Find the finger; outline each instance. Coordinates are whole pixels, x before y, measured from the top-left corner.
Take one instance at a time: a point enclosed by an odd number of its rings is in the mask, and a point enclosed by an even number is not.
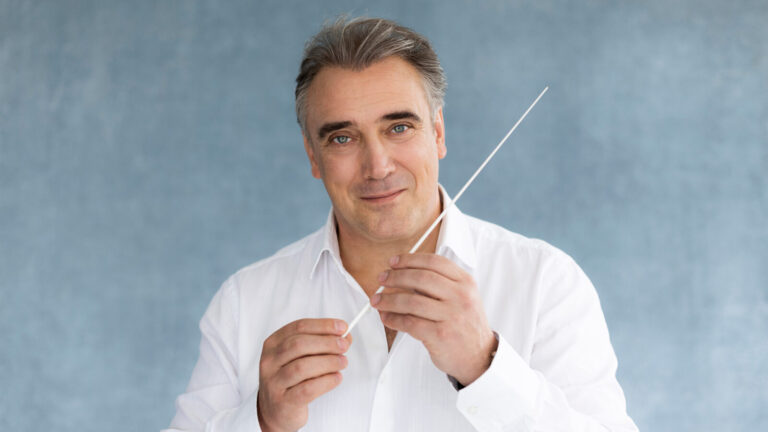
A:
[[[412,290],[432,298],[441,300],[452,297],[451,290],[455,288],[457,282],[431,270],[408,268],[402,268],[400,269],[393,269],[383,272],[379,277],[379,281],[384,287]]]
[[[411,315],[427,319],[433,321],[444,321],[447,317],[447,306],[442,302],[426,296],[412,292],[388,293],[384,292],[374,296],[371,300],[372,307],[380,311]]]
[[[390,263],[391,268],[395,269],[406,268],[419,268],[433,271],[443,275],[443,276],[456,281],[460,280],[466,276],[466,272],[449,259],[440,255],[427,253],[416,253],[414,254],[405,254],[397,255],[391,258]]]
[[[349,348],[351,339],[333,335],[324,335],[296,334],[287,337],[274,349],[275,361],[278,366],[284,365],[298,358],[310,355],[325,354],[342,354]]]
[[[299,358],[288,363],[281,368],[275,378],[278,385],[282,388],[289,388],[305,380],[342,370],[347,367],[347,360],[345,356],[341,355],[316,355]]]
[[[286,398],[296,404],[306,405],[315,399],[331,390],[340,384],[342,380],[342,375],[338,372],[332,373],[306,380],[288,389],[285,394]]]
[[[381,312],[382,323],[386,326],[394,330],[401,331],[407,333],[414,338],[421,341],[425,341],[433,339],[438,323],[422,318],[410,315],[387,312]]]
[[[278,342],[291,335],[298,334],[333,335],[342,335],[348,326],[343,320],[336,319],[324,318],[322,319],[301,319],[291,322],[275,332],[274,336],[278,339]]]

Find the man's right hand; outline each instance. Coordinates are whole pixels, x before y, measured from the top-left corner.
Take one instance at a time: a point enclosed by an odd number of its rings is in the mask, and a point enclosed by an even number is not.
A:
[[[287,324],[268,337],[264,342],[260,362],[260,381],[257,400],[259,422],[263,431],[295,431],[305,425],[308,419],[308,404],[321,395],[335,388],[342,380],[341,370],[347,366],[347,360],[344,355],[352,341],[351,334],[344,338],[340,338],[348,326],[344,321],[333,319],[302,319]]]

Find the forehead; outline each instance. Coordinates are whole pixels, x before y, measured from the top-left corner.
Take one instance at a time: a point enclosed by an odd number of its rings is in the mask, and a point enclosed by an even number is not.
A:
[[[310,130],[323,123],[349,121],[359,125],[378,120],[387,113],[409,110],[428,118],[428,104],[421,76],[413,66],[398,57],[389,57],[359,71],[337,67],[327,67],[320,70],[309,87],[307,97],[307,122]]]

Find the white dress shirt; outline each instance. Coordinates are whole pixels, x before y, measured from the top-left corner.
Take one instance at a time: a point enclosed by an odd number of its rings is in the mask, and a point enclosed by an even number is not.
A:
[[[596,291],[586,275],[568,255],[541,240],[530,239],[466,215],[453,206],[442,222],[436,252],[449,258],[475,277],[490,325],[499,337],[498,349],[489,369],[470,385],[457,392],[445,374],[434,366],[421,342],[399,331],[389,352],[384,327],[376,311],[368,312],[352,332],[354,340],[347,354],[348,362],[341,385],[311,402],[305,431],[637,431],[626,411],[624,395],[615,377],[617,363]],[[249,432],[260,431],[256,403],[259,384],[259,363],[263,341],[281,326],[300,318],[340,318],[349,322],[369,299],[363,290],[342,265],[332,210],[324,228],[280,250],[274,255],[242,269],[227,280],[213,298],[200,323],[201,336],[200,355],[185,393],[176,398],[176,413],[168,431]]]

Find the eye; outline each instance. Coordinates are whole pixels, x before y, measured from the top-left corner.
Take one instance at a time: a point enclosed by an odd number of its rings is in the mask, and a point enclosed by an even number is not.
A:
[[[395,125],[391,130],[397,134],[399,134],[405,132],[409,127],[408,125],[402,124],[397,124],[399,125]]]
[[[350,141],[350,137],[341,135],[343,136],[339,136],[333,137],[331,141],[336,144],[345,144],[349,142]]]

